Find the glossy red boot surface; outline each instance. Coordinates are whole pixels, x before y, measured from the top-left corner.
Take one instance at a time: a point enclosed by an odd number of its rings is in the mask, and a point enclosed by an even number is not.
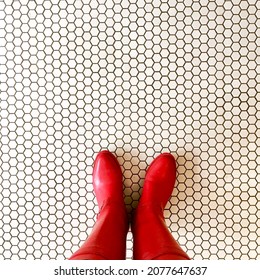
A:
[[[100,210],[104,204],[111,201],[125,204],[124,203],[123,198],[123,193],[122,172],[120,166],[117,160],[114,155],[110,152],[105,150],[99,153],[96,158],[94,163],[93,174],[93,187]]]
[[[147,171],[145,178],[142,195],[134,216],[132,227],[134,243],[133,248],[133,253],[134,259],[144,260],[159,259],[183,259],[189,259],[188,255],[184,252],[172,236],[165,223],[163,215],[163,211],[172,193],[175,184],[176,176],[176,163],[174,157],[168,153],[164,153],[157,157],[151,164]]]
[[[164,209],[168,201],[171,196],[175,183],[176,177],[176,163],[174,157],[168,153],[164,153],[160,155],[152,162],[147,170],[144,183],[142,195],[140,200],[139,205],[147,205],[145,204],[157,205]]]
[[[126,236],[128,229],[128,220],[123,198],[122,172],[118,162],[114,155],[108,151],[102,151],[97,156],[94,163],[93,174],[93,186],[100,211],[95,225],[90,235],[80,249],[74,253],[70,259],[88,259],[92,260],[105,259],[112,260],[121,259],[125,259],[126,251]]]

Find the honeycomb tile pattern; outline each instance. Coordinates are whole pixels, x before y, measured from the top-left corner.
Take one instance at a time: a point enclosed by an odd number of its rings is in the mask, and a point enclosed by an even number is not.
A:
[[[116,154],[124,172],[125,201],[129,211],[137,205],[146,168],[153,158],[163,152],[170,152],[177,158],[178,172],[176,187],[165,211],[166,221],[174,236],[189,255],[195,259],[260,259],[260,203],[259,185],[260,179],[259,83],[260,63],[260,2],[255,0],[210,1],[142,0],[101,0],[95,1],[69,0],[35,1],[0,1],[1,125],[0,146],[0,259],[67,259],[86,238],[94,225],[98,208],[92,189],[92,165],[96,155],[101,149],[108,149]],[[127,242],[127,258],[132,258],[132,236],[130,231]]]

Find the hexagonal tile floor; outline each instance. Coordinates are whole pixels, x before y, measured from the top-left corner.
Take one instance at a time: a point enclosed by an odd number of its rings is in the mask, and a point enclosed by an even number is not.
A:
[[[125,201],[129,211],[137,205],[146,168],[155,156],[163,152],[170,152],[176,157],[178,164],[178,177],[175,190],[165,212],[166,221],[173,235],[193,259],[260,259],[259,200],[259,157],[260,153],[259,128],[259,85],[260,61],[259,52],[260,2],[255,0],[177,1],[173,0],[153,1],[135,1],[101,0],[95,1],[67,0],[37,1],[0,1],[1,114],[0,167],[0,259],[67,259],[88,236],[95,222],[97,206],[92,190],[92,163],[97,153],[104,148],[116,153],[124,171]],[[127,259],[132,257],[132,236],[129,232],[127,244]]]

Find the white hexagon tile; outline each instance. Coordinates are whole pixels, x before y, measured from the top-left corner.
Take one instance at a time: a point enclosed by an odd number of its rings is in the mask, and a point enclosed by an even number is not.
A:
[[[166,222],[175,237],[192,259],[260,259],[259,187],[260,175],[259,75],[260,69],[260,2],[255,0],[210,1],[142,0],[102,0],[94,1],[72,0],[0,1],[1,125],[0,158],[0,259],[64,259],[69,257],[87,237],[94,225],[98,209],[92,188],[92,164],[98,152],[103,149],[109,149],[117,156],[124,172],[125,200],[129,211],[137,205],[146,168],[155,156],[163,152],[171,152],[176,158],[178,166],[176,187],[165,211]],[[127,258],[132,258],[132,236],[130,231],[127,242]]]

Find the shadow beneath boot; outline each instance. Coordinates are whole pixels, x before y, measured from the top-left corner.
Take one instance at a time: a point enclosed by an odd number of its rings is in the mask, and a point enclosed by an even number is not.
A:
[[[170,200],[167,204],[164,212],[166,223],[170,230],[178,241],[180,245],[186,247],[186,251],[192,258],[194,245],[194,238],[199,234],[195,233],[197,229],[201,231],[202,220],[201,219],[202,215],[201,206],[202,208],[201,197],[202,199],[201,190],[202,186],[201,185],[201,158],[192,151],[179,150],[174,154],[177,165],[176,184]]]
[[[147,166],[146,162],[139,159],[144,157],[137,149],[133,149],[130,151],[126,151],[119,147],[115,152],[115,153],[122,169],[123,175],[124,192],[125,198],[124,198],[128,214],[130,218],[134,209],[135,209],[137,205],[141,195],[145,172]]]

